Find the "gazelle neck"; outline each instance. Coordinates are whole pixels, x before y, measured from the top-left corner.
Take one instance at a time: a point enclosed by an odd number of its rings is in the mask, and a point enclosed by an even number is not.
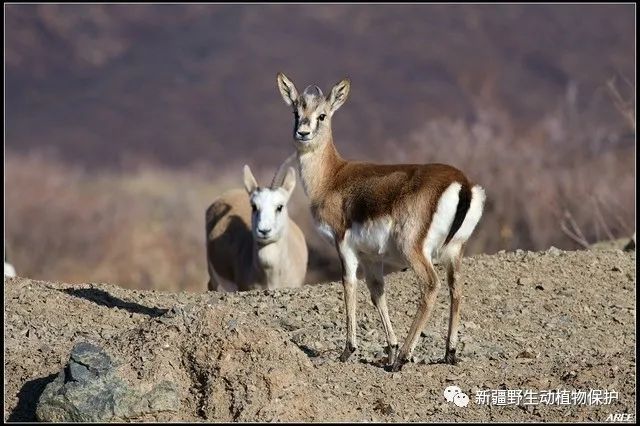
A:
[[[318,147],[314,149],[305,150],[299,147],[297,151],[299,170],[305,192],[312,202],[320,197],[323,188],[326,188],[328,181],[334,176],[337,169],[345,161],[340,155],[335,147],[331,133],[327,135],[325,141],[320,142]]]

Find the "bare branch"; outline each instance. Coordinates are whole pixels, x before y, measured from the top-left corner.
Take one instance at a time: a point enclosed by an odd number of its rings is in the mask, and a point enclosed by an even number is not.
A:
[[[561,220],[560,225],[562,230],[567,236],[580,245],[584,248],[589,249],[589,244],[578,226],[569,211],[565,209],[564,218]],[[568,221],[572,229],[567,226],[567,221]]]
[[[602,213],[600,206],[601,203],[597,197],[598,196],[594,196],[593,199],[594,205],[595,207],[596,219],[600,221],[601,225],[606,233],[609,240],[614,240],[615,238],[611,232],[609,227],[606,222]]]
[[[618,90],[615,81],[615,77],[607,82],[608,91],[613,101],[615,106],[630,126],[634,133],[636,129],[635,112],[634,106],[631,101],[625,101],[624,99]]]

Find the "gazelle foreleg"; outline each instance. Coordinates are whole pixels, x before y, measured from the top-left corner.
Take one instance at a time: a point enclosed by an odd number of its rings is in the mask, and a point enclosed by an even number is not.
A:
[[[363,262],[366,282],[370,293],[372,303],[376,308],[380,317],[385,333],[387,344],[388,364],[393,365],[397,356],[398,344],[396,336],[393,330],[388,311],[384,287],[383,268],[383,262],[379,260],[374,262]]]
[[[346,314],[346,322],[347,336],[345,348],[339,359],[344,363],[357,348],[356,335],[356,318],[357,290],[357,277],[358,259],[355,250],[347,244],[346,238],[336,245],[337,246],[342,268],[342,279],[344,291],[344,298]]]

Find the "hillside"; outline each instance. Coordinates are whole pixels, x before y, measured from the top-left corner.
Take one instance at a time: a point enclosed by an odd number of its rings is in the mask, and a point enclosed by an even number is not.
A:
[[[213,167],[250,161],[276,166],[289,152],[291,114],[278,95],[274,76],[284,70],[302,89],[309,84],[318,84],[325,90],[348,74],[353,86],[347,106],[336,118],[336,128],[347,156],[367,152],[375,160],[390,160],[386,151],[389,143],[412,149],[408,138],[428,121],[445,118],[471,124],[481,122],[488,106],[506,111],[519,136],[525,135],[566,98],[571,98],[592,128],[619,135],[626,127],[604,92],[604,83],[613,76],[633,80],[635,26],[633,5],[411,5],[256,5],[19,5],[5,5],[6,119],[6,147],[21,152],[44,148],[58,153],[67,161],[95,167],[127,165],[141,158],[176,167],[204,160]],[[422,160],[430,160],[429,152],[421,152]]]
[[[15,278],[5,280],[5,420],[34,420],[36,399],[69,359],[69,353],[77,342],[90,342],[100,346],[116,361],[118,372],[128,383],[147,388],[164,380],[174,385],[179,399],[175,411],[160,412],[137,420],[242,421],[603,421],[611,413],[635,413],[635,253],[612,249],[564,252],[553,248],[544,252],[521,251],[475,256],[464,260],[462,321],[459,365],[453,366],[436,363],[443,354],[448,312],[448,293],[444,284],[433,314],[417,347],[414,363],[407,364],[400,373],[388,373],[375,364],[382,355],[383,331],[363,284],[359,287],[358,333],[360,348],[347,364],[336,361],[344,340],[342,286],[336,282],[294,289],[236,294],[203,293],[199,294],[131,290],[108,284],[71,284]],[[478,406],[473,396],[477,390],[490,389],[552,390],[557,389],[604,389],[618,391],[618,398],[610,405]],[[415,277],[411,271],[387,275],[391,318],[399,338],[404,339],[416,307]],[[443,389],[455,384],[472,398],[464,409],[444,401]]]

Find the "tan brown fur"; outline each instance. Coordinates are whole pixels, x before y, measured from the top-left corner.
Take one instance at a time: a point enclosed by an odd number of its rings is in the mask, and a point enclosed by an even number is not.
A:
[[[304,182],[313,182],[309,194],[312,214],[316,220],[327,224],[336,232],[336,236],[341,239],[345,231],[354,222],[362,223],[387,214],[399,223],[420,223],[416,236],[421,242],[425,237],[440,196],[452,182],[458,182],[467,187],[473,186],[461,171],[451,166],[443,164],[409,164],[387,165],[348,161],[341,158],[330,139],[314,159],[306,160],[303,153],[301,160],[301,170]]]
[[[372,301],[378,310],[386,335],[388,347],[388,361],[392,371],[397,371],[409,358],[434,305],[439,283],[431,258],[433,249],[439,253],[447,268],[447,280],[450,288],[451,308],[445,362],[454,363],[458,331],[461,294],[456,278],[465,244],[481,215],[484,202],[484,192],[481,187],[474,186],[460,170],[445,164],[412,164],[386,165],[344,160],[339,154],[333,142],[330,118],[345,101],[350,89],[350,82],[346,79],[335,85],[326,100],[317,86],[308,86],[300,96],[291,81],[280,72],[277,79],[279,90],[285,102],[293,108],[295,115],[294,138],[303,186],[310,200],[311,212],[321,231],[333,238],[342,265],[347,335],[346,346],[339,360],[346,361],[356,348],[355,318],[357,277],[356,272],[358,265],[363,266]],[[420,292],[417,312],[402,348],[397,354],[397,341],[390,322],[384,290],[383,262],[388,255],[411,266],[419,278]],[[465,219],[473,204],[467,227]],[[454,212],[453,199],[457,204]]]

